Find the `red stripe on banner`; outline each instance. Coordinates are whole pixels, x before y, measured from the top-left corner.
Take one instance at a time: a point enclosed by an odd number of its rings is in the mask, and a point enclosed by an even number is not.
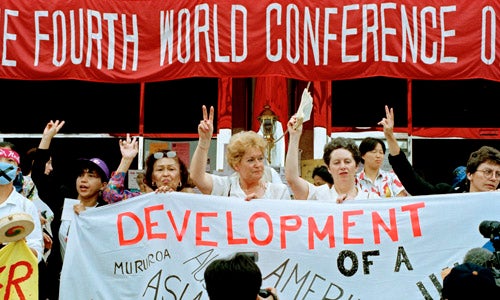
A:
[[[369,3],[343,0],[335,1],[259,1],[243,0],[238,2],[209,0],[204,2],[155,0],[118,1],[77,0],[73,1],[5,0],[0,2],[0,52],[2,59],[0,78],[37,80],[70,79],[106,82],[151,82],[196,77],[246,77],[279,76],[309,81],[325,81],[379,76],[415,79],[450,80],[480,78],[500,81],[499,49],[493,32],[500,32],[498,17],[500,6],[498,1],[446,0],[442,1],[412,0],[393,2],[373,1]]]

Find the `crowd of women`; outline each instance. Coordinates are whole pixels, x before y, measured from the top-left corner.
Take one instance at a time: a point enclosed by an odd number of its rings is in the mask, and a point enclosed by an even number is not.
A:
[[[42,248],[51,249],[51,256],[43,262],[44,266],[52,266],[43,275],[52,279],[39,282],[49,285],[53,284],[49,291],[58,291],[58,278],[62,265],[72,219],[62,212],[69,190],[76,189],[75,202],[71,208],[77,215],[84,210],[125,200],[149,192],[192,192],[196,190],[203,194],[241,198],[248,201],[258,199],[331,201],[338,204],[357,199],[369,199],[456,192],[481,192],[497,190],[500,182],[500,150],[485,145],[471,154],[466,166],[464,184],[457,188],[447,183],[432,184],[428,182],[415,171],[400,148],[394,134],[394,111],[387,107],[385,116],[379,123],[383,128],[386,141],[375,138],[365,138],[358,147],[354,140],[346,138],[334,138],[324,146],[323,161],[333,180],[333,184],[316,185],[301,177],[299,170],[299,144],[302,133],[302,123],[293,115],[287,123],[289,141],[285,164],[285,175],[287,184],[270,180],[266,176],[266,140],[255,131],[243,131],[233,134],[226,149],[226,160],[235,173],[230,176],[216,175],[206,171],[208,153],[214,131],[214,108],[202,106],[202,119],[198,126],[199,140],[190,162],[190,168],[173,150],[165,149],[148,154],[145,163],[144,183],[145,189],[141,191],[129,190],[125,182],[127,173],[139,151],[138,140],[129,136],[118,141],[122,157],[119,166],[112,172],[101,158],[79,159],[76,163],[74,177],[75,187],[66,188],[52,176],[50,145],[52,140],[64,126],[64,121],[51,121],[47,123],[38,147],[32,152],[30,174],[24,176],[24,188],[18,191],[32,200],[35,186],[36,199],[42,199],[52,212],[51,225],[39,243],[45,247],[32,247],[38,257],[43,257]],[[388,144],[389,160],[393,170],[388,171],[381,169]],[[7,160],[7,150],[0,153],[0,162],[18,165],[20,160]],[[40,299],[57,299],[57,295],[41,292]],[[41,215],[42,224],[46,224],[45,216]]]

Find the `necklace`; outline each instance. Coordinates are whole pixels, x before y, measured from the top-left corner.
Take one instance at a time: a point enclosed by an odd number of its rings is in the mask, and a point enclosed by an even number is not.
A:
[[[241,188],[247,195],[253,193],[260,195],[260,196],[264,194],[266,189],[266,186],[261,180],[258,185],[251,188],[244,188],[241,182],[241,180],[239,183]],[[260,194],[261,193],[263,194]]]

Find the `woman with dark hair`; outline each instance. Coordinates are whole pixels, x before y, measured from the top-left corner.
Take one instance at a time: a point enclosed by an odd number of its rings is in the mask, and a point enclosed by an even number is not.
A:
[[[189,181],[189,173],[186,164],[178,157],[176,152],[171,150],[162,150],[150,154],[146,160],[146,169],[144,181],[148,186],[154,190],[162,187],[162,190],[166,188],[170,191],[186,192],[187,191],[191,192],[192,185]],[[169,177],[168,176],[163,178],[159,173],[165,170],[171,174],[171,179],[164,179]],[[167,159],[168,164],[161,164],[163,158]]]
[[[178,157],[176,152],[171,150],[162,150],[150,154],[146,160],[146,169],[144,183],[147,185],[148,191],[165,192],[175,191],[180,192],[193,192],[193,187],[189,178],[189,173],[186,164]],[[119,144],[122,157],[120,164],[116,170],[112,174],[107,186],[103,192],[103,199],[110,204],[143,194],[141,191],[131,191],[125,189],[125,180],[127,172],[134,159],[138,153],[138,142],[135,136],[132,139],[128,133],[125,140],[120,140]]]
[[[327,184],[331,187],[333,184],[333,178],[331,174],[329,173],[328,169],[325,165],[321,165],[314,168],[312,173],[312,177],[315,186],[319,186],[323,184]]]
[[[448,183],[439,183],[435,184],[428,182],[423,178],[417,174],[403,152],[401,150],[393,132],[394,126],[394,110],[385,105],[386,116],[378,124],[383,126],[385,136],[389,147],[389,161],[395,172],[409,193],[415,196],[420,195],[441,194],[463,192],[485,192],[498,190],[500,183],[500,151],[494,147],[488,146],[483,146],[477,150],[471,153],[467,162],[465,171],[466,175],[465,184],[458,185],[452,185]]]
[[[409,196],[396,174],[392,171],[388,171],[381,169],[383,163],[385,158],[386,148],[383,140],[371,137],[367,137],[360,143],[359,148],[361,155],[361,161],[363,164],[363,168],[357,175],[357,180],[359,185],[362,190],[376,192],[381,198],[396,197],[400,197]]]
[[[45,125],[42,137],[36,150],[28,163],[31,168],[31,176],[41,199],[50,207],[54,214],[51,225],[53,234],[58,236],[53,239],[51,252],[56,253],[49,256],[46,272],[41,274],[40,283],[46,285],[39,290],[48,290],[52,296],[44,293],[43,298],[57,299],[59,290],[60,274],[65,253],[70,227],[73,220],[63,212],[65,202],[69,197],[78,200],[72,207],[73,212],[77,214],[87,209],[91,209],[105,204],[101,197],[101,193],[107,182],[109,175],[109,170],[105,162],[99,158],[79,159],[73,163],[72,173],[70,177],[74,179],[71,187],[67,186],[56,176],[52,176],[52,156],[50,148],[53,139],[64,125],[66,121],[52,120]]]
[[[352,139],[339,137],[334,139],[325,145],[323,153],[323,160],[333,178],[334,183],[331,187],[327,185],[316,186],[299,176],[299,162],[298,152],[300,137],[302,133],[302,125],[297,125],[298,120],[296,116],[292,116],[287,125],[290,137],[285,164],[285,171],[286,179],[294,195],[294,199],[309,200],[334,201],[339,204],[347,200],[358,199],[381,198],[376,193],[361,190],[356,181],[356,172],[361,161],[361,156],[358,147]]]

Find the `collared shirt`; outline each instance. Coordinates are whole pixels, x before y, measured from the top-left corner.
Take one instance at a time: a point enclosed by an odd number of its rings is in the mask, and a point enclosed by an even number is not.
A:
[[[34,227],[32,232],[26,236],[26,243],[29,248],[36,250],[38,262],[40,262],[43,256],[44,241],[41,226],[40,218],[38,212],[38,210],[32,201],[23,196],[19,193],[14,188],[9,196],[4,202],[0,204],[0,217],[5,217],[12,214],[19,213],[26,213],[30,215],[33,219]]]
[[[367,192],[369,191],[377,194],[382,198],[396,197],[399,193],[405,189],[401,182],[397,176],[393,171],[386,171],[380,169],[374,183],[370,178],[368,178],[363,170],[357,174],[356,178],[357,182],[360,187],[362,191]]]
[[[211,174],[213,183],[212,195],[223,196],[227,196],[240,198],[244,199],[246,196],[245,192],[241,188],[239,181],[239,176],[222,176]],[[263,199],[277,199],[290,200],[291,198],[288,186],[282,183],[276,183],[266,182],[266,190],[262,198]]]

